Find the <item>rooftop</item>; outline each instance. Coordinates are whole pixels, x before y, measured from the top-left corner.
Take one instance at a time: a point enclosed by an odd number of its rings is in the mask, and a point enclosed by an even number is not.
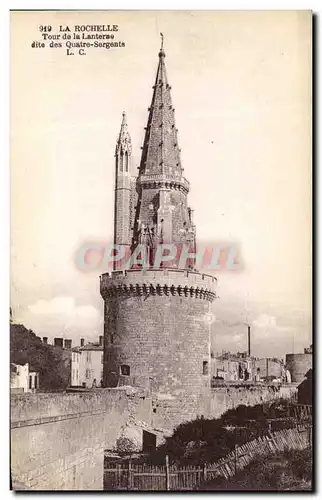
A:
[[[84,351],[103,351],[104,349],[103,345],[101,345],[98,343],[89,343],[83,346],[79,346],[72,348],[72,351],[77,351],[75,352]]]

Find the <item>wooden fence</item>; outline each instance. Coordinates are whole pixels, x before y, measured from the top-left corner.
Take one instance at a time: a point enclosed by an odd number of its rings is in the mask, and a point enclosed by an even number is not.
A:
[[[312,407],[311,405],[307,405],[296,403],[294,403],[290,405],[291,410],[290,414],[295,416],[296,419],[301,420],[312,417]]]
[[[182,491],[190,491],[195,489],[203,482],[214,478],[219,475],[228,478],[234,475],[238,469],[243,468],[256,457],[284,451],[288,449],[304,449],[311,445],[311,426],[299,426],[294,428],[277,431],[238,446],[225,457],[213,463],[196,466],[184,466],[168,465],[168,458],[165,465],[161,466],[128,462],[124,463],[109,463],[104,470],[104,490],[161,491],[171,490]]]

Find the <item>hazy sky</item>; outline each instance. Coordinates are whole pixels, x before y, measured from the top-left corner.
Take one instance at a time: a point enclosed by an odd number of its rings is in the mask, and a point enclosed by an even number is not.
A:
[[[165,37],[166,64],[175,109],[184,173],[191,185],[189,203],[194,208],[198,242],[228,241],[241,247],[243,271],[221,271],[217,273],[219,299],[212,306],[217,319],[213,326],[214,351],[246,349],[246,321],[251,322],[254,355],[282,355],[293,350],[301,352],[311,341],[311,18],[310,12],[233,12],[43,12],[11,13],[11,228],[12,250],[11,278],[12,284],[11,303],[15,318],[40,335],[72,337],[76,343],[82,335],[91,340],[103,332],[103,302],[99,293],[99,270],[89,273],[80,272],[75,265],[75,252],[85,241],[110,242],[113,228],[113,195],[114,149],[123,110],[127,112],[133,147],[133,175],[138,167],[157,65],[161,30]],[[32,40],[41,40],[38,27],[47,23],[53,25],[53,34],[60,24],[119,24],[117,39],[125,41],[125,48],[88,49],[86,56],[67,56],[64,49],[31,49]]]

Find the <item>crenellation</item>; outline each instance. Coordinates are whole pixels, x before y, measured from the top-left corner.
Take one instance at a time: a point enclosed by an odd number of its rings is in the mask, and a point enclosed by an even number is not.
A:
[[[107,297],[111,295],[133,294],[144,295],[150,294],[163,296],[176,295],[188,297],[188,296],[213,301],[216,295],[215,288],[215,281],[214,277],[197,273],[190,273],[189,271],[177,270],[173,271],[169,270],[141,271],[119,271],[115,274],[105,273],[101,278],[101,293],[103,297]]]
[[[215,276],[188,270],[189,269],[173,269],[169,268],[161,269],[155,269],[147,268],[143,269],[138,269],[116,270],[109,273],[105,273],[100,276],[100,282],[107,282],[111,280],[120,279],[124,277],[130,278],[128,277],[134,276],[136,281],[139,276],[145,277],[148,276],[154,279],[161,279],[164,277],[171,277],[172,279],[176,279],[182,280],[182,278],[188,278],[191,283],[191,281],[198,282],[202,280],[210,282],[208,283],[216,284],[217,280]]]

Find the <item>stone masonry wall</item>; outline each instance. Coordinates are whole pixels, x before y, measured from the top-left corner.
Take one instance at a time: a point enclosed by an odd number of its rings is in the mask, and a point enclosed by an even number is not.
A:
[[[157,419],[158,407],[154,406],[153,411],[158,427],[168,427],[170,421],[172,426],[184,420],[189,420],[208,410],[210,385],[210,329],[207,317],[214,294],[214,277],[193,272],[166,270],[148,270],[120,272],[101,276],[101,293],[105,301],[105,327],[104,380],[105,386],[114,386],[122,384],[144,387],[151,390],[152,398],[161,402],[168,401],[169,413],[163,418]],[[123,374],[122,367],[127,368]]]
[[[103,486],[103,467],[104,449],[114,447],[119,430],[128,422],[138,420],[151,424],[151,400],[143,393],[130,388],[119,389],[99,389],[85,393],[61,393],[14,395],[11,399],[11,471],[14,489],[22,485],[33,490],[101,490]]]
[[[297,382],[298,384],[304,380],[306,374],[311,367],[312,369],[312,364],[313,358],[312,354],[308,353],[298,353],[294,354],[286,354],[286,368],[290,371],[291,377],[291,382]]]
[[[177,397],[158,393],[151,399],[147,392],[133,387],[123,387],[107,389],[99,389],[84,393],[60,393],[12,395],[11,400],[11,471],[14,489],[49,490],[103,490],[103,467],[104,449],[114,448],[118,437],[127,427],[156,428],[171,430],[181,423],[202,415],[206,418],[217,418],[226,411],[241,404],[252,405],[284,397],[289,397],[296,389],[295,385],[277,387],[269,386],[251,386],[241,385],[228,387],[204,388],[199,393],[192,393]]]
[[[218,418],[229,409],[238,407],[239,405],[254,406],[266,402],[282,398],[290,398],[297,390],[296,386],[291,384],[279,386],[267,385],[243,384],[232,385],[219,387],[215,387],[211,389],[211,404],[209,418]]]
[[[168,297],[150,296],[148,298],[136,296],[127,298],[119,297],[111,299],[108,319],[107,337],[105,341],[105,371],[107,383],[130,384],[151,389],[153,397],[176,401],[180,414],[179,418],[192,418],[201,412],[207,399],[202,394],[210,389],[210,373],[203,374],[203,362],[210,364],[210,350],[209,325],[202,319],[208,311],[209,302],[205,300],[175,296]],[[120,375],[122,365],[127,365],[131,371],[129,376]],[[163,426],[160,421],[159,426]]]
[[[152,400],[153,413],[152,414],[152,423],[153,427],[162,427],[172,429],[181,423],[189,420],[188,416],[191,411],[195,410],[195,417],[214,418],[218,418],[229,409],[236,408],[240,405],[252,406],[266,402],[282,398],[288,399],[297,390],[296,385],[286,385],[278,387],[273,386],[248,384],[238,384],[234,385],[211,388],[210,392],[204,391],[201,396],[206,400],[202,403],[199,398],[199,412],[194,405],[194,398],[191,396],[181,400],[179,405],[175,399],[167,398],[160,399],[154,398]]]

